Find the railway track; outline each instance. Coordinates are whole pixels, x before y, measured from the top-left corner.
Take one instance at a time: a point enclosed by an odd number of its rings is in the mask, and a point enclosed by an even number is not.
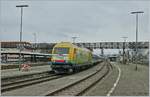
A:
[[[2,84],[1,87],[1,92],[4,92],[16,89],[24,87],[31,85],[40,83],[48,81],[55,79],[57,79],[63,77],[63,76],[52,74],[46,73],[44,73],[38,76],[36,74],[35,78],[34,76],[29,78],[22,79],[8,82]]]
[[[66,75],[56,75],[52,73],[46,72],[42,72],[44,73],[30,74],[32,75],[19,76],[11,78],[6,78],[2,79],[1,90],[2,93],[13,90],[18,89],[32,85],[48,81],[64,77]],[[79,73],[78,71],[77,73]]]
[[[52,74],[49,72],[42,72],[44,73],[30,74],[32,75],[19,76],[8,78],[6,78],[2,79],[1,87],[1,91],[2,93],[8,91],[15,90],[13,89],[18,89],[23,87],[27,87],[27,86],[36,84],[48,81],[55,79],[57,79],[65,76],[63,75],[58,75]]]
[[[104,65],[95,72],[75,82],[67,85],[61,88],[55,90],[51,92],[47,92],[47,93],[43,95],[48,96],[61,96],[59,95],[64,96],[80,96],[84,93],[89,89],[92,87],[101,80],[108,74],[110,70],[110,65],[109,67],[110,63],[109,65],[105,63]]]
[[[30,78],[37,75],[39,75],[37,76],[41,75],[45,74],[43,75],[48,74],[53,74],[53,72],[51,71],[45,71],[43,72],[30,74],[20,75],[12,76],[8,77],[10,76],[6,77],[2,77],[1,80],[3,85],[4,82],[4,84],[8,82],[12,82],[18,80],[28,78]]]

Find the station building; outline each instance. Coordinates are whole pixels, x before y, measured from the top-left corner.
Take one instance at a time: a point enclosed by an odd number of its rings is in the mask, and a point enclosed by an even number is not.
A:
[[[38,61],[42,62],[42,61],[46,62],[50,60],[50,56],[47,55],[51,53],[51,49],[45,48],[44,48],[39,45],[36,46],[35,43],[25,42],[26,41],[21,42],[15,41],[8,41],[6,42],[1,42],[1,63],[15,63],[19,61],[19,57],[20,49],[21,47],[21,61],[24,62],[40,62]]]

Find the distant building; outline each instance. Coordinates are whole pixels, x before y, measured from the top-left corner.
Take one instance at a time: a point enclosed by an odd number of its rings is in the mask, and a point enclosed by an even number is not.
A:
[[[8,41],[6,42],[1,42],[1,48],[19,48],[19,45],[23,46],[24,48],[31,49],[32,48],[31,43],[27,42],[23,42],[15,41]]]
[[[3,63],[18,62],[19,60],[19,50],[21,45],[21,51],[22,53],[24,52],[29,54],[22,54],[21,53],[21,58],[22,60],[20,61],[26,62],[31,61],[29,62],[45,61],[45,62],[50,60],[47,59],[50,58],[45,55],[44,54],[43,55],[38,55],[38,53],[41,53],[49,54],[51,53],[51,49],[48,48],[50,48],[49,45],[44,44],[41,46],[42,45],[37,45],[36,48],[34,43],[24,42],[12,41],[8,41],[6,42],[0,42],[1,44],[1,62]],[[31,53],[36,53],[34,54],[30,54]]]

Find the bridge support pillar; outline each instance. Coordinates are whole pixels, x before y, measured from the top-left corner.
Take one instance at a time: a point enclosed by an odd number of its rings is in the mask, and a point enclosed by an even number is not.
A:
[[[1,61],[5,63],[7,63],[8,59],[8,58],[7,54],[4,54]]]
[[[31,62],[36,62],[36,55],[31,55]]]
[[[93,48],[86,48],[88,49],[93,52]]]
[[[34,56],[34,62],[36,62],[37,61],[36,56],[35,54]]]
[[[101,48],[101,54],[103,57],[104,53],[104,48]]]
[[[22,62],[25,62],[25,58],[23,54],[22,57]]]
[[[33,55],[31,55],[31,60],[29,61],[33,62]]]

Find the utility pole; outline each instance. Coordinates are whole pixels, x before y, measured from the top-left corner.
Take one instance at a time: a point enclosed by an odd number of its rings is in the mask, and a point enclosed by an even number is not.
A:
[[[21,54],[22,48],[22,44],[21,41],[22,43],[22,38],[23,26],[22,28],[23,24],[22,26],[23,22],[22,24],[23,16],[23,7],[28,7],[28,5],[17,5],[15,6],[21,8],[21,17],[20,30],[20,39],[19,50],[20,48],[19,53],[19,72],[21,69]]]
[[[131,12],[131,14],[135,14],[136,16],[136,43],[135,48],[136,52],[135,55],[136,57],[135,58],[136,60],[134,61],[138,61],[138,57],[137,59],[138,55],[137,56],[138,51],[138,14],[145,13],[142,11],[134,11],[136,12]],[[136,65],[135,69],[137,72],[137,62]]]

